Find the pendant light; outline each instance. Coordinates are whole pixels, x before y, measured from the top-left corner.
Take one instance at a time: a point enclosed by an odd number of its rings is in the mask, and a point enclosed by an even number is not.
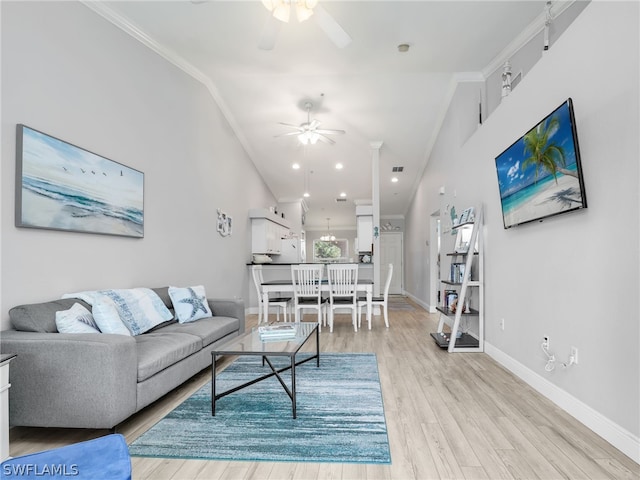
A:
[[[327,233],[319,238],[322,241],[335,241],[336,239],[336,237],[330,233],[330,223],[329,225],[330,218],[327,218]]]

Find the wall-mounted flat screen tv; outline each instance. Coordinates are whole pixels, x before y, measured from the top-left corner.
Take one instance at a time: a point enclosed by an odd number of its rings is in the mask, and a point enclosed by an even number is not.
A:
[[[587,206],[572,100],[569,98],[502,153],[495,158],[500,194],[504,229],[534,221],[541,221],[548,217],[588,207]]]

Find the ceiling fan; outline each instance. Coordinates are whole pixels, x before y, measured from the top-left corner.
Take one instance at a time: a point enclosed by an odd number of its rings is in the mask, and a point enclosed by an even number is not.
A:
[[[318,140],[331,144],[335,144],[335,141],[326,135],[345,134],[345,130],[325,129],[319,129],[320,121],[316,119],[310,120],[310,112],[313,106],[311,102],[305,102],[304,107],[307,113],[307,121],[299,125],[296,125],[280,122],[280,125],[295,129],[295,131],[278,135],[275,137],[289,136],[296,135],[298,139],[303,145],[316,144]]]
[[[293,9],[295,10],[297,21],[302,22],[312,17],[318,25],[338,48],[343,48],[350,44],[352,39],[338,23],[322,6],[318,4],[318,0],[262,0],[263,5],[272,13],[268,18],[264,26],[258,47],[263,50],[271,50],[274,48],[282,23],[288,23]]]

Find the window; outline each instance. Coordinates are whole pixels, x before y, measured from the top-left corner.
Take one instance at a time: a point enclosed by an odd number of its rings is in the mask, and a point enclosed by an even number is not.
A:
[[[335,263],[348,261],[348,240],[344,239],[338,239],[331,241],[324,241],[319,239],[313,240],[313,258],[314,262]]]

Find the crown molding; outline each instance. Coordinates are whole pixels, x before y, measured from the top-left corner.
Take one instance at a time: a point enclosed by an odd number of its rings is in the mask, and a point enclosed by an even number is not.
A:
[[[204,85],[211,95],[252,163],[257,166],[254,153],[222,97],[219,91],[211,79],[206,74],[179,55],[166,47],[144,32],[141,28],[100,1],[84,0],[78,0],[85,6],[119,28],[166,60]]]

